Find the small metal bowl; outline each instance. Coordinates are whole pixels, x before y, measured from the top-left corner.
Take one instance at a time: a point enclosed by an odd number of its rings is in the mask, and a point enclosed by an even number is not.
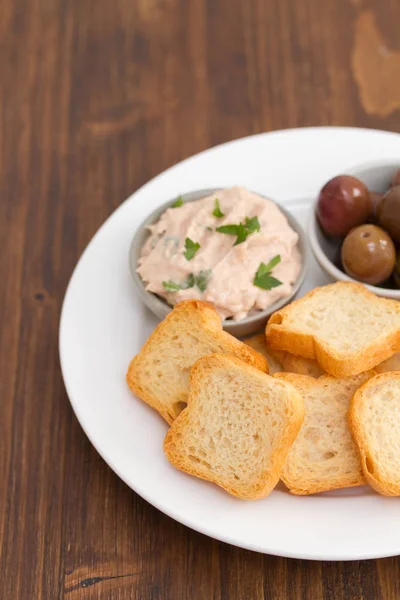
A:
[[[302,267],[298,278],[294,285],[290,296],[279,300],[265,310],[256,312],[240,321],[228,320],[223,321],[224,330],[237,337],[244,337],[260,331],[266,323],[271,314],[290,302],[297,294],[305,276],[306,270],[306,247],[305,234],[297,220],[284,208],[284,207],[278,206],[287,219],[290,225],[299,235],[298,247],[302,258]],[[129,262],[131,274],[137,291],[144,304],[161,320],[173,309],[164,299],[146,290],[144,282],[136,271],[141,250],[149,234],[147,227],[159,220],[161,216],[174,202],[176,198],[165,203],[150,214],[137,229],[132,241],[129,253]],[[221,190],[221,188],[213,188],[194,191],[182,195],[183,202],[190,202],[198,200]]]
[[[316,211],[317,199],[312,207],[312,210],[309,218],[308,227],[309,240],[312,251],[317,261],[323,270],[334,280],[359,282],[349,276],[334,264],[340,252],[341,241],[326,237],[319,224],[316,215]],[[346,170],[346,174],[356,177],[365,183],[368,188],[372,191],[379,192],[386,192],[389,188],[393,176],[400,164],[400,160],[395,163],[369,163]],[[364,284],[368,289],[379,296],[397,300],[400,300],[400,290]]]

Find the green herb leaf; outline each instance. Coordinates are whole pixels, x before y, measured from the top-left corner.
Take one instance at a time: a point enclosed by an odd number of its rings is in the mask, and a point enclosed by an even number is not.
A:
[[[222,213],[220,206],[219,200],[217,197],[215,200],[215,206],[214,210],[212,214],[216,217],[218,218],[222,218],[225,216],[224,213]]]
[[[206,230],[210,232],[214,231],[213,230],[210,226],[206,226]]]
[[[246,227],[241,223],[240,223],[237,228],[237,238],[234,244],[234,246],[238,245],[242,243],[246,240],[249,233],[246,229]]]
[[[184,203],[182,196],[179,196],[172,205],[172,208],[176,208],[182,206]]]
[[[259,232],[260,230],[260,224],[257,216],[254,217],[250,219],[247,216],[245,220],[245,225],[248,232],[249,233]]]
[[[190,238],[186,238],[185,243],[185,250],[184,254],[185,258],[189,261],[192,260],[195,255],[200,248],[200,244],[196,242],[196,243],[191,240]]]
[[[234,245],[237,245],[245,241],[249,233],[247,231],[243,223],[239,223],[238,225],[233,224],[231,225],[227,225],[216,228],[216,232],[237,236]]]
[[[162,284],[166,291],[171,292],[175,292],[181,290],[188,289],[195,286],[195,275],[191,274],[181,283],[177,283],[170,280],[168,281],[163,281]]]
[[[162,284],[166,291],[170,292],[174,292],[178,291],[182,289],[180,285],[180,284],[174,282],[170,280],[168,281],[163,281]]]
[[[253,283],[256,286],[266,290],[270,290],[279,286],[283,283],[271,275],[272,270],[276,265],[280,263],[281,259],[280,255],[276,255],[278,256],[273,257],[268,264],[260,263],[260,265],[255,276]]]
[[[209,281],[211,277],[212,271],[211,269],[207,270],[204,270],[200,271],[196,277],[195,276],[196,285],[201,292],[205,291],[208,285]]]
[[[195,283],[195,277],[193,274],[189,274],[187,278],[183,283],[181,286],[181,289],[188,289],[194,287]]]
[[[273,257],[267,265],[265,265],[266,269],[268,272],[270,271],[281,262],[281,258],[280,255],[275,255],[277,256]]]
[[[233,225],[227,225],[221,226],[217,228],[216,229],[217,232],[226,234],[231,235],[237,235],[239,226],[237,225],[231,224]]]
[[[282,282],[268,274],[265,275],[259,278],[255,277],[254,281],[253,282],[254,285],[261,288],[265,290],[270,290],[273,288],[278,287],[282,285]]]
[[[284,284],[279,280],[272,276],[268,275],[269,276],[265,276],[262,278],[262,282],[264,289],[270,290],[270,289],[278,287]]]
[[[236,235],[237,237],[234,246],[240,244],[245,241],[250,234],[260,231],[260,224],[257,216],[250,219],[246,216],[245,223],[240,223],[237,225],[234,224],[230,225],[226,225],[216,228],[216,232],[232,235]]]
[[[168,281],[163,281],[162,284],[167,292],[176,292],[181,290],[185,290],[193,287],[196,285],[201,292],[204,292],[206,289],[210,280],[212,273],[212,269],[200,271],[197,275],[189,274],[187,278],[182,283],[178,283],[170,280]]]
[[[265,275],[270,275],[271,271],[267,266],[265,263],[260,263],[259,267],[256,274],[256,277],[259,278],[263,277]]]

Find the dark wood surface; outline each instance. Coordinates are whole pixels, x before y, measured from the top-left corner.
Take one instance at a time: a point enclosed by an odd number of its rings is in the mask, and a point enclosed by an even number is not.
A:
[[[312,125],[355,125],[400,131],[400,3],[396,0],[72,0],[0,0],[0,284],[0,596],[2,600],[105,599],[304,600],[398,600],[400,596],[400,563],[398,558],[340,564],[287,560],[244,551],[194,533],[158,512],[127,488],[98,456],[83,433],[71,409],[62,383],[58,357],[58,323],[64,290],[80,253],[103,220],[133,191],[165,168],[207,147],[245,135],[274,129]]]

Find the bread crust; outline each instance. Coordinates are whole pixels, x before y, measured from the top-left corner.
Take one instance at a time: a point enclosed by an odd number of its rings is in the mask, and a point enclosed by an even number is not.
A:
[[[176,304],[173,310],[153,331],[139,353],[132,360],[129,365],[126,377],[127,383],[132,393],[156,410],[170,425],[177,416],[175,406],[187,402],[187,392],[173,395],[170,402],[165,403],[165,398],[153,393],[148,384],[151,374],[146,374],[145,363],[148,355],[156,355],[159,342],[169,333],[171,327],[178,325],[180,329],[180,335],[184,336],[186,331],[191,332],[194,327],[211,342],[215,341],[217,347],[223,346],[226,353],[235,355],[263,372],[268,372],[268,363],[266,358],[252,348],[241,342],[223,330],[221,320],[214,308],[210,303],[197,300],[188,300]],[[187,365],[189,369],[193,365]]]
[[[379,457],[370,455],[374,454],[369,447],[367,438],[365,432],[365,426],[363,422],[363,410],[364,406],[367,401],[366,393],[370,387],[372,387],[379,383],[391,382],[395,379],[400,381],[400,370],[378,374],[360,387],[354,395],[351,403],[348,417],[350,429],[358,449],[364,474],[366,479],[370,486],[380,494],[386,496],[400,496],[400,475],[397,481],[391,481],[386,478],[379,468]]]
[[[358,294],[368,297],[371,302],[384,303],[391,303],[400,313],[400,305],[395,301],[378,298],[361,284],[349,282],[338,282],[327,286],[322,286],[314,289],[304,296],[273,314],[268,321],[266,328],[267,343],[274,350],[281,350],[310,359],[315,359],[318,363],[322,370],[338,378],[352,376],[371,369],[387,359],[400,350],[400,327],[388,333],[386,337],[380,339],[380,343],[372,342],[358,352],[338,353],[324,340],[319,338],[317,334],[310,334],[299,332],[285,326],[285,319],[294,306],[305,304],[311,298],[328,287],[339,286],[344,286]]]
[[[199,359],[192,368],[190,378],[190,390],[188,406],[176,419],[167,433],[164,442],[164,452],[173,466],[191,475],[216,484],[238,498],[247,499],[255,499],[262,498],[269,494],[278,482],[287,454],[299,431],[304,418],[304,407],[301,395],[287,382],[282,390],[282,403],[285,407],[286,413],[285,427],[277,448],[266,469],[260,476],[256,484],[246,486],[242,483],[235,485],[228,484],[226,479],[214,471],[212,465],[207,466],[188,460],[184,447],[193,442],[194,431],[198,432],[197,419],[201,422],[201,411],[206,409],[204,397],[204,378],[207,372],[222,368],[228,374],[234,369],[239,369],[244,382],[247,378],[257,379],[263,383],[267,377],[269,391],[272,378],[233,356],[215,354]],[[215,461],[218,461],[218,445],[217,447]],[[225,427],[227,423],[221,423],[221,428]],[[224,391],[222,386],[221,393]]]

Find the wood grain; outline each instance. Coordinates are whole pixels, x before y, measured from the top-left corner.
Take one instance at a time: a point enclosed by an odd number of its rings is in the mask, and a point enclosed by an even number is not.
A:
[[[168,166],[207,147],[245,135],[280,128],[327,124],[363,126],[400,131],[399,86],[390,79],[398,72],[400,6],[397,0],[381,3],[367,0],[124,0],[2,0],[0,7],[0,243],[0,313],[2,321],[0,340],[0,591],[1,600],[108,599],[301,600],[397,600],[400,596],[400,559],[336,564],[288,560],[247,552],[203,537],[170,520],[135,495],[109,469],[92,448],[73,415],[62,383],[57,353],[58,322],[63,295],[76,260],[100,224],[133,191]],[[363,61],[365,47],[383,68],[368,69]]]

